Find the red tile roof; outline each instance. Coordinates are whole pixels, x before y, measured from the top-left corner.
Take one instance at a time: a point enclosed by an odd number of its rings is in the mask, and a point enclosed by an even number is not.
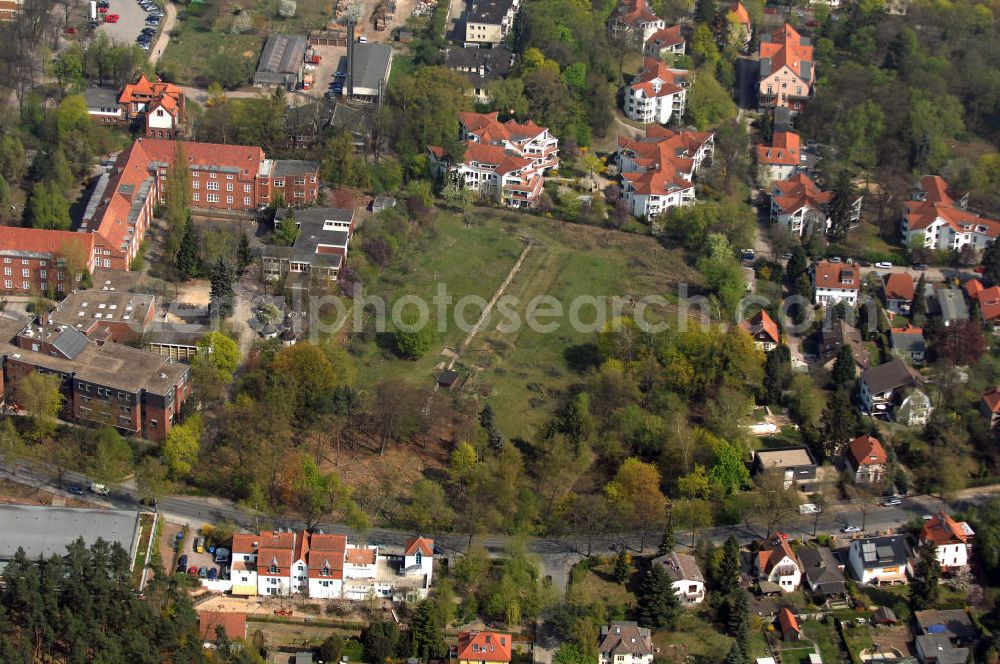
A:
[[[971,299],[977,299],[979,293],[984,290],[983,284],[978,279],[974,278],[963,283],[963,289],[968,297]]]
[[[820,210],[831,201],[832,195],[819,189],[812,179],[804,173],[798,173],[785,180],[772,183],[777,193],[772,193],[772,199],[785,214],[793,214],[804,207],[808,207],[815,210]]]
[[[788,23],[771,34],[771,41],[761,41],[759,55],[761,59],[770,58],[772,62],[771,71],[775,72],[786,66],[807,83],[811,84],[815,76],[814,67],[810,66],[813,61],[813,50],[812,46],[802,44],[801,35]],[[810,63],[807,77],[804,76],[803,62]]]
[[[544,133],[547,129],[536,124],[530,120],[524,123],[518,123],[512,119],[502,123],[498,121],[498,112],[484,114],[469,112],[459,112],[459,118],[460,122],[467,132],[477,136],[482,142],[491,143],[498,141],[511,141],[517,143],[522,143],[535,138]]]
[[[373,565],[376,561],[376,550],[373,548],[368,548],[348,547],[345,553],[345,562],[354,565]]]
[[[233,535],[232,548],[232,553],[250,554],[255,553],[260,539],[259,535],[251,533],[249,534],[238,533]]]
[[[620,151],[627,153],[640,170],[632,172],[626,172],[621,175],[631,183],[637,193],[662,195],[674,190],[690,188],[694,186],[687,178],[687,174],[694,170],[694,155],[715,136],[711,132],[675,131],[656,125],[648,125],[645,138],[639,139],[630,139],[619,135],[618,142]]]
[[[1000,317],[1000,286],[994,286],[980,291],[976,297],[978,301],[981,315],[984,321],[992,321]]]
[[[858,467],[866,465],[880,465],[888,463],[888,457],[880,441],[876,438],[869,435],[862,435],[852,440],[849,446],[849,454],[855,466]]]
[[[990,411],[993,413],[1000,413],[1000,387],[992,387],[983,393],[982,400]]]
[[[240,170],[243,177],[254,177],[259,173],[261,165],[265,158],[265,154],[262,148],[253,146],[229,145],[183,141],[182,144],[189,167],[226,167]],[[177,141],[163,139],[141,138],[135,142],[140,143],[149,160],[168,166],[173,162]]]
[[[860,270],[857,265],[823,262],[818,262],[815,269],[815,284],[817,288],[848,290],[860,290]]]
[[[460,632],[458,636],[458,660],[497,662],[510,662],[511,658],[512,638],[510,634],[486,631],[476,631],[472,632]]]
[[[912,276],[906,273],[892,273],[886,276],[884,283],[884,290],[887,299],[894,299],[910,301],[914,298],[915,286]]]
[[[762,145],[756,147],[758,164],[796,166],[800,164],[801,159],[800,136],[793,132],[774,132],[771,146]]]
[[[687,70],[673,69],[657,59],[646,56],[643,60],[643,68],[629,86],[634,90],[642,90],[647,97],[663,97],[681,92],[689,74]]]
[[[764,544],[758,554],[758,566],[763,573],[768,574],[787,556],[790,559],[801,569],[801,565],[797,557],[786,540],[782,539],[769,542]]]
[[[799,633],[801,630],[794,614],[787,608],[783,608],[778,615],[778,620],[783,633],[790,630]]]
[[[465,163],[477,162],[483,165],[493,165],[496,172],[502,174],[520,170],[533,165],[531,160],[514,155],[498,146],[480,143],[467,142],[463,159]]]
[[[659,20],[658,16],[649,8],[646,0],[626,0],[620,9],[617,21],[625,25],[636,26],[642,23],[651,22]]]
[[[657,31],[646,41],[646,44],[658,49],[672,47],[685,42],[681,32],[681,25],[673,25]]]
[[[748,320],[741,323],[741,327],[754,337],[759,333],[763,333],[774,343],[779,343],[779,331],[776,322],[769,316],[765,310],[761,309],[755,316]]]
[[[975,536],[969,527],[963,522],[957,522],[941,510],[937,515],[924,523],[921,535],[921,542],[931,542],[938,546],[947,544],[966,543]]]
[[[948,183],[939,176],[924,175],[920,180],[920,188],[924,194],[924,201],[906,201],[904,213],[909,231],[922,231],[939,219],[946,223],[954,230],[961,233],[976,229],[991,238],[1000,237],[1000,221],[978,216],[960,207],[948,191]]]
[[[309,537],[309,533],[305,531],[301,531],[297,535],[295,542],[295,546],[292,558],[293,562],[298,561],[306,561],[308,556],[310,539]]]
[[[417,537],[410,540],[405,544],[404,555],[408,556],[412,556],[418,551],[427,556],[433,555],[433,547],[434,541],[431,539],[423,537]]]
[[[207,611],[198,611],[199,633],[204,641],[216,641],[217,627],[222,627],[228,639],[233,640],[246,638],[246,628],[247,617],[245,613]]]
[[[334,534],[313,534],[311,538],[309,556],[307,562],[310,578],[321,578],[342,579],[346,549],[346,536]],[[320,571],[325,567],[331,572],[327,575],[320,575]]]
[[[0,253],[17,252],[22,252],[52,256],[60,256],[70,251],[77,252],[86,257],[88,267],[93,267],[92,263],[94,244],[93,234],[53,230],[4,226],[0,226]]]
[[[741,2],[737,2],[736,6],[733,11],[736,16],[737,20],[740,24],[748,27],[751,26],[751,21],[747,10]]]

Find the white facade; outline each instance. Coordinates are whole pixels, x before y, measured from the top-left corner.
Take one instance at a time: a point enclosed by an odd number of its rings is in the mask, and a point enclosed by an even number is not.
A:
[[[259,571],[257,581],[257,589],[258,595],[273,595],[286,596],[291,594],[292,590],[292,581],[290,575],[283,575],[272,568],[265,567]]]
[[[847,566],[851,571],[852,576],[861,583],[879,585],[886,584],[890,585],[907,583],[907,574],[909,567],[909,560],[901,561],[894,559],[888,560],[884,563],[875,561],[865,564],[862,559],[864,555],[863,548],[867,546],[878,549],[877,543],[869,539],[853,540],[850,545]],[[875,553],[870,555],[879,556]]]
[[[662,214],[671,208],[675,207],[691,205],[695,202],[695,188],[693,184],[686,187],[678,187],[663,193],[640,193],[629,187],[629,183],[626,181],[623,193],[628,203],[630,213],[634,216],[645,219],[651,219]]]
[[[705,597],[705,585],[703,581],[692,579],[682,579],[673,582],[672,585],[675,594],[680,600],[682,604],[699,604],[703,602]]]
[[[684,115],[686,104],[686,91],[688,72],[684,70],[668,68],[658,61],[646,58],[646,67],[639,75],[636,81],[625,89],[624,108],[625,115],[630,119],[645,123],[668,124],[673,117],[679,118]]]
[[[858,297],[859,288],[841,288],[817,287],[815,290],[815,304],[822,306],[828,306],[835,305],[840,302],[844,302],[852,306],[856,305]]]
[[[148,127],[153,130],[171,130],[175,129],[174,117],[159,105],[155,110],[148,114],[146,119]]]

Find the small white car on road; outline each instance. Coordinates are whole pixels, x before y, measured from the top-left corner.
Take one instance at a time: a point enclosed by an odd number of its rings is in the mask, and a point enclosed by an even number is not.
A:
[[[92,483],[90,486],[90,491],[95,494],[99,495],[106,496],[110,494],[110,489],[106,485],[98,483]]]
[[[847,525],[841,529],[841,533],[855,533],[862,532],[860,528],[854,525]]]
[[[874,267],[876,268],[883,269],[892,269],[893,265],[891,262],[886,262],[882,261],[884,262],[879,262],[875,263]]]
[[[799,505],[799,510],[800,514],[808,515],[809,514],[818,514],[822,512],[822,508],[815,504],[811,503],[807,503]]]

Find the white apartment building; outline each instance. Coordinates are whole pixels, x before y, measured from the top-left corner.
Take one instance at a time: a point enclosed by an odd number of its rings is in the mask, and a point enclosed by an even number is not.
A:
[[[952,250],[957,251],[968,245],[980,251],[1000,236],[1000,221],[981,217],[965,209],[964,199],[957,200],[948,192],[948,184],[941,176],[928,176],[921,178],[918,186],[912,196],[912,200],[905,203],[900,228],[904,242],[908,244],[917,237],[922,237],[923,247],[947,251]]]
[[[944,512],[940,512],[924,523],[920,538],[920,544],[930,543],[935,547],[937,558],[943,569],[947,572],[968,568],[975,532],[967,522],[957,522]]]
[[[814,303],[820,306],[832,306],[842,302],[854,306],[857,302],[861,284],[860,268],[853,264],[833,263],[822,261],[814,266]]]
[[[671,68],[659,60],[646,56],[643,62],[643,68],[626,89],[624,97],[624,111],[627,117],[640,122],[666,124],[673,118],[679,118],[683,116],[685,109],[689,72],[685,70]]]
[[[512,28],[519,8],[520,0],[471,0],[468,4],[466,12],[466,19],[465,42],[469,44],[499,44],[505,39]]]

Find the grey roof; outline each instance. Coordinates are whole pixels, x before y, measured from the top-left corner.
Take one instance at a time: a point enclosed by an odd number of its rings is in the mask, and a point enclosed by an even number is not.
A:
[[[921,353],[925,352],[926,346],[922,332],[915,332],[903,333],[902,331],[894,330],[890,333],[890,340],[892,348],[901,352],[910,353]]]
[[[445,67],[464,73],[474,87],[482,88],[492,81],[506,78],[513,62],[513,53],[502,45],[493,48],[457,47],[448,48],[445,61]]]
[[[314,174],[318,172],[319,165],[316,161],[294,160],[275,160],[272,173],[272,177],[293,177],[305,175]]]
[[[761,58],[759,62],[759,75],[761,79],[762,79],[770,75],[772,68],[772,62],[771,58]]]
[[[902,566],[907,564],[909,557],[909,552],[905,536],[901,535],[866,538],[852,542],[852,547],[860,547],[860,559],[865,569],[876,569],[888,566]]]
[[[345,256],[339,254],[322,252],[321,246],[331,246],[343,247],[345,252],[350,238],[349,232],[341,229],[324,229],[325,222],[329,220],[344,222],[352,222],[355,211],[335,208],[308,208],[294,211],[294,219],[299,228],[299,232],[293,247],[266,246],[262,254],[265,259],[282,259],[307,263],[313,267],[340,268]],[[287,217],[290,212],[282,208],[276,216],[276,222]]]
[[[945,322],[969,320],[970,316],[968,306],[962,292],[957,288],[941,288],[936,292],[936,297],[942,318]]]
[[[795,480],[803,480],[816,479],[816,464],[808,449],[802,446],[785,447],[757,450],[754,454],[754,467],[759,470],[783,469],[792,471]]]
[[[96,323],[123,323],[132,327],[136,332],[140,332],[147,315],[155,305],[155,296],[119,291],[87,289],[74,291],[61,301],[49,317],[52,322],[70,326],[84,333]]]
[[[792,131],[793,127],[791,110],[786,107],[778,106],[774,110],[774,121],[773,132]]]
[[[370,126],[369,115],[366,109],[349,106],[339,102],[334,108],[330,120],[330,124],[335,127],[347,130],[353,134],[363,136],[368,132]]]
[[[372,43],[354,44],[352,49],[354,60],[352,75],[354,89],[360,88],[379,89],[388,79],[392,53],[392,47],[386,44]]]
[[[499,25],[514,4],[514,0],[472,0],[467,9],[467,22]]]
[[[82,332],[65,324],[46,324],[42,325],[33,323],[25,326],[20,333],[21,336],[37,340],[49,344],[61,353],[63,357],[71,360],[77,357],[83,349],[88,346],[89,340]]]
[[[828,595],[838,595],[847,593],[845,578],[839,567],[839,562],[830,549],[824,547],[820,548],[809,546],[804,546],[796,551],[802,565],[805,576],[810,588]]]
[[[210,330],[209,326],[169,322],[152,322],[143,340],[145,346],[154,345],[166,345],[195,347],[200,339]]]
[[[960,609],[951,610],[924,610],[914,612],[914,617],[921,632],[925,634],[942,634],[950,638],[961,639],[977,637],[978,631],[965,611]]]
[[[601,642],[599,646],[599,652],[603,654],[653,654],[653,646],[649,628],[640,627],[633,621],[615,621],[610,625],[601,627]]]
[[[674,581],[697,581],[704,582],[704,577],[694,557],[683,553],[672,552],[672,553],[652,559],[651,565],[662,565]]]
[[[821,333],[825,360],[835,357],[840,347],[846,344],[850,346],[855,363],[863,369],[867,369],[870,364],[870,355],[868,349],[863,343],[860,331],[843,319],[838,319],[829,324],[824,323]]]
[[[108,88],[89,87],[85,91],[84,96],[88,109],[105,109],[112,108],[116,109],[120,108],[118,100],[119,94],[117,90]]]
[[[293,36],[276,34],[269,37],[264,47],[254,79],[254,85],[269,84],[285,85],[296,81],[304,63],[304,57],[307,46],[306,38],[298,35]]]
[[[118,542],[131,556],[134,552],[139,529],[139,515],[137,511],[38,506],[0,505],[0,530],[4,535],[0,540],[0,566],[11,559],[19,548],[23,549],[29,559],[65,555],[67,547],[81,537],[88,546],[100,538],[110,543]]]
[[[861,377],[868,387],[869,392],[873,394],[880,394],[896,390],[905,387],[916,385],[918,381],[918,375],[902,360],[897,358],[885,363],[871,368],[863,372]]]
[[[933,660],[937,664],[964,664],[968,661],[969,649],[962,647],[955,647],[946,635],[934,634],[932,635],[919,635],[914,638],[919,652],[923,653],[925,662]]]

